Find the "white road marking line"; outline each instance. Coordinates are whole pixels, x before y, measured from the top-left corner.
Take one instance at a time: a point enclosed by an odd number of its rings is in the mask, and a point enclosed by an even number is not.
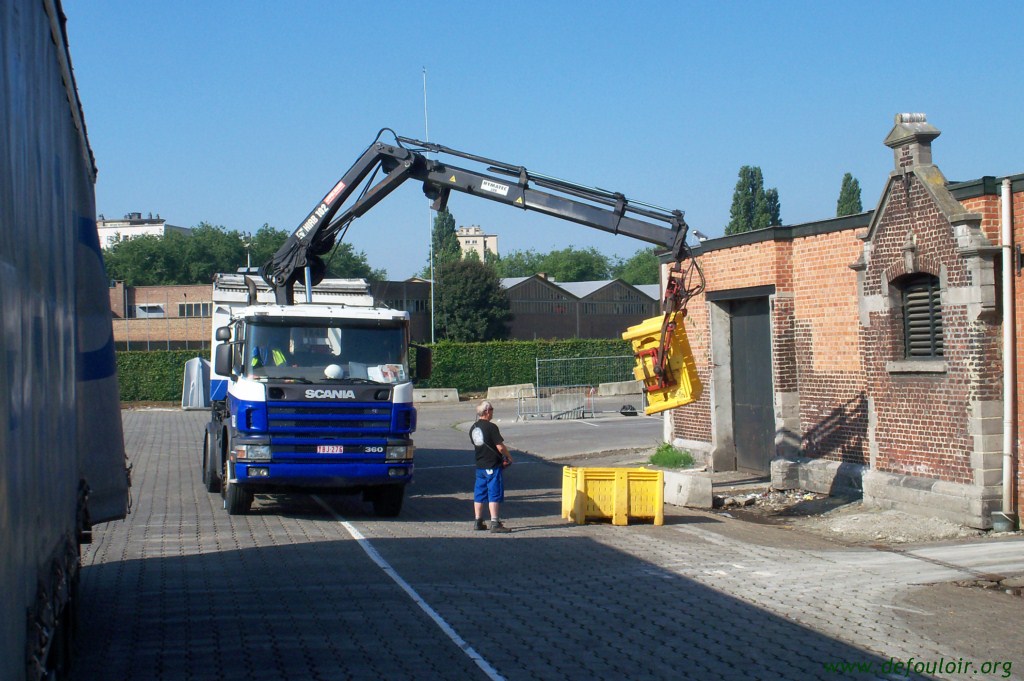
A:
[[[894,610],[904,611],[910,613],[922,615],[926,615],[930,616],[934,614],[934,613],[912,608],[897,606],[881,603],[877,604],[874,604],[878,607],[882,607]]]
[[[457,646],[493,681],[506,681],[503,677],[430,606],[397,572],[377,551],[358,529],[333,510],[319,495],[313,495],[313,499],[339,522],[359,545],[373,562],[387,574],[450,639]]]

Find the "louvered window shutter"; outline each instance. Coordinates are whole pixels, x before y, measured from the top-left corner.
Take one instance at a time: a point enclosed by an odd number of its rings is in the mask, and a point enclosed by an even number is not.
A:
[[[905,356],[909,359],[917,358],[943,357],[942,319],[942,311],[940,299],[940,287],[938,278],[930,275],[920,275],[909,279],[902,288],[902,296],[904,319]]]

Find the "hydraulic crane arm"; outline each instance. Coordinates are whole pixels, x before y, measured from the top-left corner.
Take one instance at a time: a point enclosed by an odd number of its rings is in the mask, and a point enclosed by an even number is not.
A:
[[[621,234],[668,248],[678,265],[689,256],[686,240],[687,227],[682,212],[630,201],[622,194],[585,186],[530,172],[525,168],[458,151],[444,146],[396,136],[394,145],[380,142],[379,136],[317,205],[273,257],[261,269],[261,275],[274,290],[278,304],[292,304],[293,284],[306,279],[305,270],[309,269],[313,285],[322,279],[325,269],[322,258],[333,247],[337,235],[356,218],[363,215],[408,179],[422,182],[424,193],[434,201],[433,209],[444,210],[452,190],[574,222],[614,234]],[[487,172],[460,167],[438,160],[427,158],[426,153],[453,156],[484,165]],[[670,302],[667,296],[663,308],[670,305],[678,309],[686,300]],[[361,190],[348,207],[342,209],[362,185]],[[377,172],[383,172],[383,177],[376,182]]]

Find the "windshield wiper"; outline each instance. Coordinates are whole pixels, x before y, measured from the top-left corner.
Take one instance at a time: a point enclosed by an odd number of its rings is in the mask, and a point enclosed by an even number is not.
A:
[[[273,376],[271,377],[267,377],[271,380],[276,381],[291,381],[298,382],[306,384],[310,384],[313,382],[303,377],[291,376]]]
[[[342,378],[326,378],[323,380],[328,381],[345,383],[368,384],[373,384],[375,385],[383,383],[369,379],[360,377],[344,377]]]

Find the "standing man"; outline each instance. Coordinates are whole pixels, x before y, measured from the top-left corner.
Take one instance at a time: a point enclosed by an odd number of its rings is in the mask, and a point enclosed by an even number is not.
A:
[[[475,447],[476,471],[474,494],[475,530],[487,530],[483,515],[485,503],[490,513],[489,531],[495,533],[507,533],[511,530],[503,525],[499,517],[500,504],[504,501],[503,469],[513,462],[497,426],[492,423],[493,407],[491,403],[485,400],[476,407],[477,420],[470,429],[470,439]]]

